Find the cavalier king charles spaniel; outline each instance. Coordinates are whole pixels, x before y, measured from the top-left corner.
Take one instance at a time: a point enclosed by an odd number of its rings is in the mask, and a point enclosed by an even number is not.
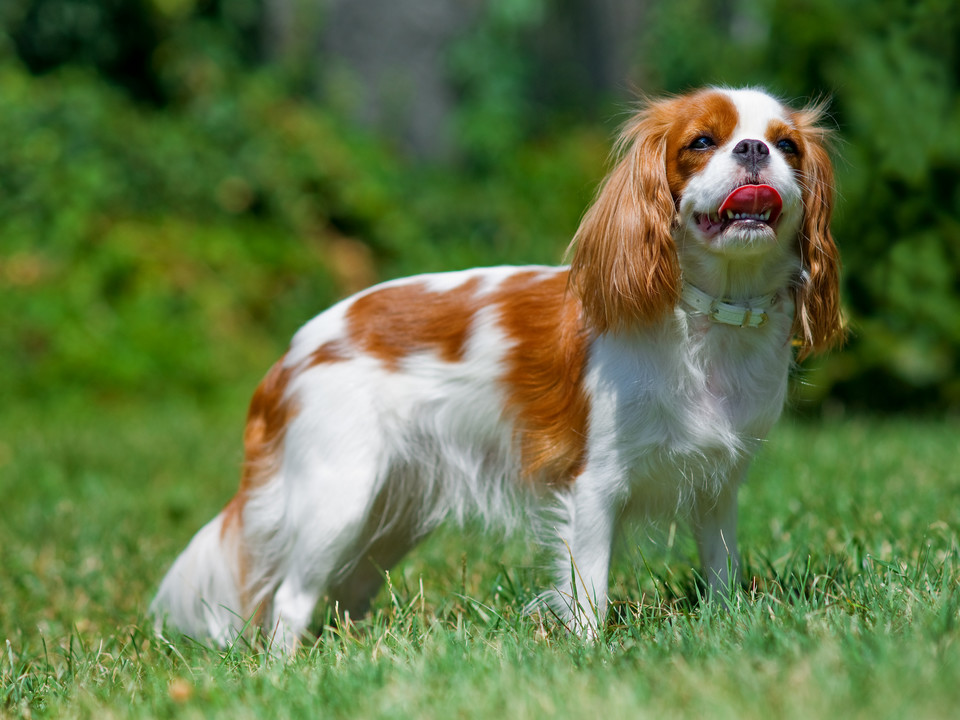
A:
[[[321,599],[355,615],[365,610],[391,567],[442,521],[475,518],[500,529],[531,528],[551,554],[556,579],[541,601],[575,632],[596,634],[606,611],[611,547],[624,524],[682,514],[692,526],[709,591],[722,601],[738,581],[737,492],[755,452],[782,411],[792,359],[828,348],[842,337],[838,254],[830,232],[833,176],[817,108],[792,109],[759,89],[707,89],[649,103],[625,124],[615,163],[572,240],[570,266],[497,267],[418,276],[386,282],[341,301],[303,326],[252,396],[244,435],[245,457],[239,490],[219,514],[196,534],[163,581],[150,609],[159,625],[227,644],[251,624],[284,652],[297,647]]]

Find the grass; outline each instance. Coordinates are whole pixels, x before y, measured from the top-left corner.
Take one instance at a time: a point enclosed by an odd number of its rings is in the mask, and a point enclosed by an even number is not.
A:
[[[0,433],[0,716],[237,718],[256,717],[708,717],[712,718],[953,717],[960,702],[960,484],[957,421],[850,418],[807,424],[784,422],[772,435],[740,497],[747,583],[728,612],[698,602],[693,543],[681,527],[627,545],[613,571],[614,614],[601,640],[586,643],[521,615],[520,610],[544,579],[534,564],[536,554],[521,541],[446,530],[434,536],[393,572],[372,616],[346,627],[328,612],[320,641],[288,662],[272,661],[251,645],[219,651],[185,639],[168,646],[153,636],[144,612],[160,576],[194,531],[228,499],[236,486],[244,398],[238,396],[208,408],[174,398],[155,407],[6,407]]]

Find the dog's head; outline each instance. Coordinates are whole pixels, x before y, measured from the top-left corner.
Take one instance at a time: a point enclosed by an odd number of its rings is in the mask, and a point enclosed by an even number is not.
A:
[[[676,305],[680,289],[681,266],[689,255],[702,265],[762,265],[765,257],[790,254],[799,270],[793,280],[796,303],[795,331],[801,341],[801,356],[828,347],[842,335],[839,300],[839,261],[830,230],[833,172],[825,146],[826,132],[816,124],[821,114],[818,107],[794,110],[759,90],[709,89],[650,103],[626,124],[618,143],[618,162],[605,181],[575,236],[570,285],[582,301],[588,321],[600,332],[655,322]]]

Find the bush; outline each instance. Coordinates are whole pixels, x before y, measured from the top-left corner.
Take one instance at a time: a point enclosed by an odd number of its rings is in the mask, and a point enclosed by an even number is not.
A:
[[[204,391],[219,386],[251,363],[264,366],[277,350],[276,334],[287,334],[307,316],[306,305],[316,311],[343,291],[343,273],[330,262],[328,248],[342,241],[343,228],[365,228],[370,239],[390,236],[389,200],[368,160],[369,149],[351,140],[320,112],[289,101],[261,80],[253,81],[240,92],[211,96],[181,111],[162,113],[140,108],[93,76],[68,70],[38,80],[8,62],[0,71],[5,98],[0,108],[0,214],[4,219],[4,257],[0,272],[0,299],[11,322],[0,337],[0,352],[10,361],[1,383],[15,393],[31,397],[70,388],[110,393],[167,392],[174,388]]]
[[[229,75],[193,62],[191,72],[212,76],[163,111],[138,104],[93,73],[68,67],[37,78],[10,61],[0,65],[4,101],[0,106],[0,214],[5,222],[0,297],[10,321],[0,339],[0,352],[7,360],[0,392],[35,401],[69,392],[87,397],[216,392],[266,370],[297,326],[335,299],[387,276],[495,262],[557,262],[593,187],[586,178],[599,175],[605,149],[603,137],[564,133],[561,140],[518,149],[509,164],[479,178],[402,165],[381,147],[349,130],[312,103],[294,98],[270,74]]]

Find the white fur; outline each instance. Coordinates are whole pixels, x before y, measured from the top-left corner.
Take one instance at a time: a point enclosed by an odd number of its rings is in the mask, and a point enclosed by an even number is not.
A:
[[[236,581],[235,546],[222,542],[221,533],[223,515],[219,514],[197,533],[166,575],[151,606],[151,612],[161,612],[169,625],[186,634],[196,637],[209,637],[221,644],[229,642],[242,628],[246,620],[236,612],[241,606]]]
[[[701,241],[692,213],[714,210],[742,179],[729,150],[742,138],[762,138],[766,122],[785,115],[778,102],[757,91],[728,91],[742,118],[737,130],[683,193],[674,237],[685,278],[716,296],[750,297],[776,291],[777,301],[765,326],[745,329],[715,324],[678,307],[656,324],[592,337],[582,386],[590,403],[585,466],[572,482],[550,477],[522,478],[512,416],[506,409],[501,377],[512,341],[495,308],[485,305],[473,318],[462,360],[453,363],[431,352],[410,353],[393,369],[354,346],[351,357],[298,372],[287,391],[299,408],[285,432],[282,459],[271,479],[254,491],[242,510],[242,534],[247,553],[246,588],[237,588],[237,562],[220,538],[220,517],[200,531],[165,579],[151,609],[159,619],[185,632],[227,641],[243,623],[238,614],[263,604],[262,625],[283,649],[292,649],[306,629],[316,603],[325,597],[354,612],[362,611],[380,584],[380,574],[444,519],[482,518],[487,524],[511,529],[531,525],[554,550],[556,581],[546,600],[577,631],[593,632],[605,613],[611,546],[624,517],[689,514],[710,588],[724,594],[737,576],[736,494],[754,452],[781,412],[786,390],[794,309],[788,287],[801,269],[793,241],[803,211],[799,184],[785,160],[774,149],[762,181],[778,188],[785,204],[776,242],[762,252],[725,254]],[[285,361],[290,368],[300,368],[319,345],[343,337],[346,314],[356,297],[344,301],[307,323],[295,336]],[[481,278],[479,294],[495,293],[511,277],[530,268],[492,268],[403,279],[381,287],[416,282],[438,291],[457,288],[472,278]],[[545,278],[566,268],[534,268]],[[242,592],[252,594],[252,606],[240,607]]]

